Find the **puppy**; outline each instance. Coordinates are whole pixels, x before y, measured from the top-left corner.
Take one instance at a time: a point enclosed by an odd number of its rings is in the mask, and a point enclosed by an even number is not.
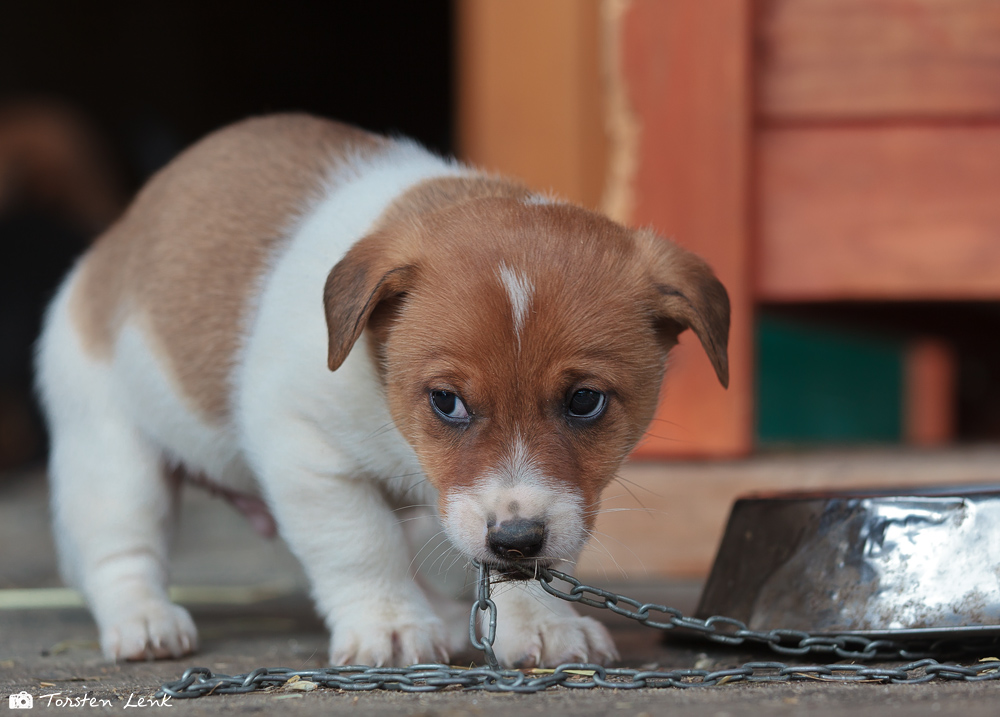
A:
[[[697,334],[722,383],[727,384],[728,297],[704,261],[646,230],[631,230],[587,210],[532,193],[519,185],[434,156],[410,141],[385,138],[308,115],[282,115],[246,120],[208,136],[154,176],[120,220],[77,263],[50,306],[37,356],[38,384],[51,431],[53,514],[62,572],[85,596],[99,626],[102,649],[110,659],[138,659],[185,655],[196,648],[196,629],[188,613],[168,600],[168,538],[176,507],[176,474],[182,473],[234,500],[264,533],[276,526],[307,571],[317,607],[332,633],[330,662],[396,665],[448,659],[467,623],[450,632],[410,573],[410,559],[395,507],[434,504],[446,535],[461,553],[499,567],[573,564],[588,538],[602,491],[654,415],[667,353],[687,327]],[[496,593],[501,618],[495,650],[507,665],[613,660],[617,654],[606,629],[527,581]]]

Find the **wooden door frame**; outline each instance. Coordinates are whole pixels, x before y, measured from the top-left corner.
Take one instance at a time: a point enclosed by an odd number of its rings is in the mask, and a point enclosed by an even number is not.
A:
[[[729,390],[722,389],[696,340],[686,334],[672,356],[661,406],[647,436],[635,454],[638,458],[731,457],[749,454],[753,443],[753,406],[751,265],[752,0],[458,0],[456,7],[457,128],[460,156],[475,164],[520,177],[536,189],[553,192],[582,205],[610,209],[617,219],[636,226],[649,226],[706,258],[728,289],[732,306]]]

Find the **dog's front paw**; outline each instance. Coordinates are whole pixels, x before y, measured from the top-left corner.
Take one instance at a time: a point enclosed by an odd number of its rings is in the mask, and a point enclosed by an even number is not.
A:
[[[546,666],[550,667],[569,662],[581,662],[605,664],[618,659],[618,654],[610,634],[602,624],[592,618],[575,615],[550,614],[536,615],[526,619],[517,619],[513,616],[498,621],[497,634],[494,648],[500,661],[504,664],[520,668]]]
[[[106,657],[113,660],[142,660],[178,657],[193,652],[197,646],[197,631],[190,615],[184,608],[167,602],[147,601],[129,608],[101,623],[100,628],[101,647]]]
[[[449,657],[449,634],[440,619],[433,615],[381,614],[374,612],[344,616],[334,624],[330,655],[330,662],[335,665],[359,664],[363,665],[399,667],[417,663],[438,662],[446,663]]]

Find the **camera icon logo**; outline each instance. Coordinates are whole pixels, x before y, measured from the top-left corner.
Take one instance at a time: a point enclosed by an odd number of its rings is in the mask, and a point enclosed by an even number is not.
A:
[[[22,692],[10,695],[8,703],[9,705],[9,709],[33,709],[33,696],[24,690]]]

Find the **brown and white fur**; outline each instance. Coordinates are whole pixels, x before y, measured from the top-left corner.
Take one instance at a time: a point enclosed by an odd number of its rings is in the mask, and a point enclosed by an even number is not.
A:
[[[316,604],[332,633],[330,660],[335,663],[402,664],[445,659],[457,642],[412,574],[396,505],[435,504],[444,530],[459,552],[496,565],[573,563],[587,539],[602,492],[653,416],[668,352],[686,327],[696,332],[724,385],[727,381],[728,298],[704,261],[647,231],[628,229],[582,208],[533,194],[521,186],[434,156],[412,142],[385,138],[302,114],[249,119],[205,138],[153,178],[125,214],[76,265],[52,303],[38,350],[38,383],[52,434],[51,474],[55,528],[64,577],[82,590],[98,623],[103,650],[111,659],[177,656],[196,649],[196,629],[188,613],[167,598],[168,536],[176,507],[175,475],[182,472],[232,498],[266,531],[271,516],[310,577]],[[615,659],[615,647],[602,625],[541,592],[531,580],[496,593],[501,616],[496,647],[503,662],[522,665]],[[536,538],[529,548],[492,541],[510,526],[530,526]]]

